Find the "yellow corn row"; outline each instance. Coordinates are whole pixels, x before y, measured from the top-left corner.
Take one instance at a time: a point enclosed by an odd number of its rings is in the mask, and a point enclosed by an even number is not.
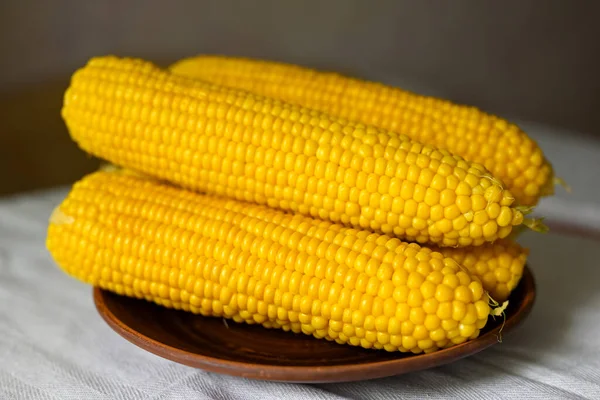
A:
[[[482,246],[459,248],[432,248],[433,251],[439,251],[446,257],[452,258],[461,266],[466,268],[470,274],[481,280],[484,290],[488,291],[493,299],[499,302],[504,302],[516,287],[522,278],[529,250],[512,241],[506,240],[501,240],[491,244],[486,244]]]
[[[467,162],[459,157],[384,130],[351,122],[273,99],[172,74],[142,60],[102,57],[92,59],[86,66],[75,73],[65,96],[62,113],[72,137],[84,150],[118,165],[130,168],[193,190],[249,201],[374,231],[421,243],[435,243],[441,246],[475,246],[508,236],[514,227],[524,223],[524,212],[515,203],[512,194],[481,165]]]
[[[283,63],[231,57],[204,55],[181,60],[170,68],[173,73],[194,77],[215,83],[252,91],[258,94],[276,98],[337,116],[405,134],[422,143],[445,149],[466,159],[482,164],[495,176],[503,181],[521,205],[536,205],[541,195],[550,195],[553,191],[553,171],[538,145],[516,126],[502,119],[474,108],[456,104],[440,99],[422,96],[397,88],[344,76],[336,73],[324,72]]]
[[[456,262],[428,249],[393,238],[248,203],[198,194],[127,173],[99,171],[79,181],[51,217],[47,239],[48,250],[65,272],[85,282],[124,295],[149,300],[161,305],[204,315],[229,318],[236,321],[293,331],[356,346],[414,353],[435,351],[476,337],[490,316],[489,298],[480,281],[461,269]]]

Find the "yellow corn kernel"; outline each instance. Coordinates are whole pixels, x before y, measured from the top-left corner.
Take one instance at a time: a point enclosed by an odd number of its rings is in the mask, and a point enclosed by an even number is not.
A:
[[[524,221],[510,191],[504,189],[481,165],[466,162],[459,157],[386,130],[351,122],[277,100],[172,74],[142,60],[99,56],[75,73],[65,96],[62,114],[72,137],[83,150],[112,162],[196,191],[264,204],[273,207],[398,236],[406,240],[449,246],[481,245],[508,234],[513,226]],[[470,219],[465,216],[491,208],[491,204],[504,205],[497,219],[480,216]],[[444,217],[446,207],[449,218],[467,218],[466,232],[474,233],[459,237],[452,221]],[[363,186],[351,186],[353,178],[345,179],[345,173],[354,166],[353,176],[368,173]],[[453,189],[446,187],[448,174],[463,177]],[[491,187],[496,188],[497,199],[488,201],[482,196]],[[428,218],[417,215],[423,201],[430,207]],[[430,171],[422,183],[429,183],[429,188],[409,180]],[[503,223],[506,229],[483,228],[479,223],[484,220],[491,225]],[[471,188],[471,197],[456,194],[459,189],[464,193],[462,182]],[[389,191],[393,177],[395,188],[396,198]],[[348,184],[348,193],[355,188],[353,199],[345,195],[346,188]],[[389,220],[398,221],[397,225],[388,224]]]
[[[433,285],[437,274],[454,275],[460,284],[470,288],[479,282],[463,272],[455,262],[429,250],[388,236],[366,232],[296,214],[290,214],[260,205],[195,193],[124,171],[98,171],[77,182],[67,197],[51,217],[46,244],[54,259],[65,272],[85,282],[123,295],[150,300],[163,306],[243,322],[298,332],[347,344],[386,349],[390,351],[434,351],[460,340],[444,342],[444,338],[467,340],[475,335],[467,325],[484,326],[489,315],[480,303],[486,304],[490,301],[486,292],[474,290],[465,295],[461,286],[455,290],[443,284],[423,289],[424,285]],[[364,270],[356,270],[358,256],[350,257],[354,251],[364,257]],[[451,325],[450,318],[461,316],[460,325]],[[389,336],[402,334],[402,346],[398,339]],[[423,293],[434,296],[424,300]],[[321,244],[328,249],[320,253]]]
[[[482,164],[505,183],[521,205],[535,205],[541,196],[550,195],[553,191],[553,170],[539,146],[525,133],[516,126],[496,116],[485,113],[473,107],[458,105],[442,99],[426,97],[397,88],[353,78],[334,73],[317,71],[299,66],[267,61],[232,57],[204,55],[181,60],[169,68],[175,73],[253,92],[328,113],[351,120],[406,134],[423,143],[446,149],[469,160]],[[471,188],[459,185],[459,194],[471,196]],[[498,195],[494,188],[485,195],[491,197]],[[451,171],[444,167],[440,170],[447,176]],[[480,142],[479,137],[486,138]]]

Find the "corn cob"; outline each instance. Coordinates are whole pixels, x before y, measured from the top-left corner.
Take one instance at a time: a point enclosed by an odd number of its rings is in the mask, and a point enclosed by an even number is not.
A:
[[[488,291],[493,299],[499,302],[503,302],[507,300],[510,294],[516,287],[521,280],[529,251],[518,244],[508,240],[501,240],[494,243],[475,247],[455,248],[430,248],[434,251],[438,251],[444,256],[455,260],[458,264],[467,269],[470,274],[481,280],[484,290]]]
[[[194,190],[250,201],[400,237],[411,241],[449,246],[478,245],[508,236],[514,227],[524,223],[523,213],[507,190],[479,164],[468,162],[447,152],[412,141],[405,136],[331,117],[325,114],[245,92],[171,74],[141,60],[103,57],[93,59],[75,74],[66,93],[62,113],[71,135],[81,148],[109,161]]]
[[[296,214],[290,214],[264,206],[195,193],[124,172],[99,171],[89,175],[77,183],[51,217],[47,237],[47,247],[59,266],[68,274],[90,284],[124,295],[148,300],[167,307],[300,333],[356,346],[414,353],[435,351],[477,337],[493,310],[479,280],[473,278],[452,260],[414,243],[409,244],[388,236],[358,230]]]
[[[328,72],[323,72],[294,65],[260,60],[208,55],[193,57],[179,61],[170,68],[174,73],[198,78],[215,83],[248,90],[341,117],[405,134],[424,144],[446,149],[469,160],[482,164],[495,176],[502,180],[521,205],[535,205],[541,196],[553,194],[553,172],[551,164],[546,160],[540,147],[519,128],[498,117],[485,113],[475,108],[456,104],[440,99],[418,95],[404,90]]]

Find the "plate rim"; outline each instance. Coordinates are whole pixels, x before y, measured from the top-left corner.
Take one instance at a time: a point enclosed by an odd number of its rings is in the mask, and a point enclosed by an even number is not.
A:
[[[498,343],[498,334],[501,328],[503,335],[510,332],[529,315],[536,299],[536,286],[534,275],[526,265],[519,285],[524,285],[524,298],[513,315],[506,319],[504,326],[498,326],[475,339],[451,347],[426,354],[420,354],[389,360],[362,362],[358,364],[329,365],[325,366],[285,366],[235,361],[194,353],[174,347],[151,338],[125,324],[107,306],[104,297],[105,293],[114,294],[98,287],[93,287],[93,300],[97,311],[105,322],[118,334],[131,343],[151,353],[174,362],[212,372],[253,379],[284,382],[309,383],[322,383],[345,382],[382,378],[439,366],[470,356]]]

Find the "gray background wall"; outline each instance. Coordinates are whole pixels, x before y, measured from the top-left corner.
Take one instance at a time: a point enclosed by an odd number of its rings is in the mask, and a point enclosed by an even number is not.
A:
[[[587,133],[598,134],[600,99],[600,0],[514,0],[498,2],[473,0],[408,0],[204,1],[147,1],[3,0],[0,4],[0,145],[3,155],[0,166],[0,182],[5,183],[4,192],[71,181],[95,163],[77,152],[68,139],[58,115],[62,92],[71,73],[91,56],[110,53],[145,57],[164,64],[196,53],[207,52],[260,57],[338,70],[446,97],[459,102],[474,104],[494,113],[566,127]],[[17,147],[32,154],[28,159],[14,155]]]

